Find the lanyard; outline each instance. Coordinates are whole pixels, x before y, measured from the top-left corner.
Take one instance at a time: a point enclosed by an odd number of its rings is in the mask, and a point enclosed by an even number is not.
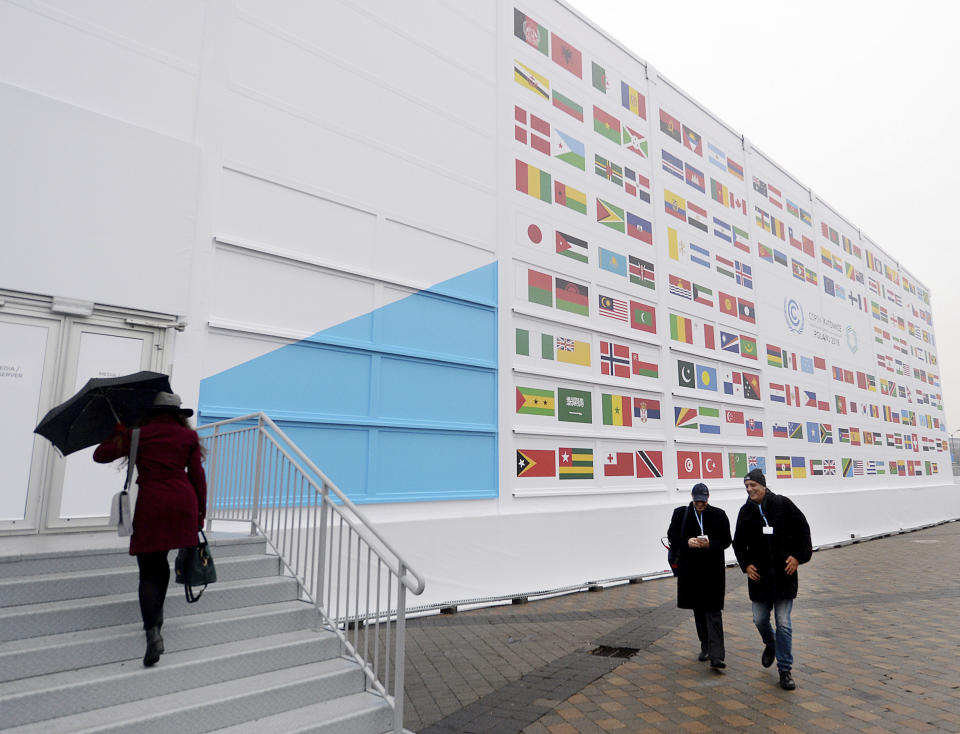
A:
[[[701,535],[705,534],[704,533],[704,528],[703,524],[702,513],[695,510],[695,515],[701,531]]]
[[[769,526],[769,524],[765,515],[763,511],[761,503],[757,503],[758,508],[762,517],[765,526]]]

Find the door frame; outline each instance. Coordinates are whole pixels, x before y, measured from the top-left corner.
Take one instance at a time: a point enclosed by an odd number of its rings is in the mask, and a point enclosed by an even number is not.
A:
[[[181,316],[0,289],[0,314],[55,322],[56,338],[48,340],[48,350],[45,356],[43,382],[37,421],[52,407],[72,395],[76,372],[76,349],[73,353],[74,363],[70,364],[71,335],[85,326],[115,333],[150,334],[153,340],[148,354],[142,359],[143,369],[171,373],[176,332],[184,330],[186,324]],[[37,436],[34,442],[24,519],[0,523],[0,535],[58,533],[89,530],[104,530],[107,526],[106,506],[103,517],[59,519],[64,460],[47,440]]]

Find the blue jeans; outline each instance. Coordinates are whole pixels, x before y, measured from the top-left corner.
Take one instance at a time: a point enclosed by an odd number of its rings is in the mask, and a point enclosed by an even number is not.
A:
[[[793,662],[792,649],[792,633],[791,614],[793,603],[793,599],[781,599],[774,602],[764,602],[752,601],[752,608],[753,620],[766,646],[774,646],[778,671],[791,671]],[[775,634],[770,622],[771,609],[774,613],[776,628]]]

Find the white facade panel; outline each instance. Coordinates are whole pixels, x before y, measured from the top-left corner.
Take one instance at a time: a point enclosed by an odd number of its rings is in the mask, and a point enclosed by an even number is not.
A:
[[[163,135],[10,86],[0,85],[0,106],[8,112],[0,117],[0,154],[6,174],[0,183],[2,193],[3,287],[176,314],[186,312],[195,234],[198,184],[198,155],[195,147]]]
[[[469,239],[465,241],[436,230],[432,231],[390,219],[385,219],[381,228],[375,266],[378,272],[391,273],[402,282],[421,284],[436,284],[450,277],[448,262],[452,259],[461,264],[464,270],[472,270],[490,262],[494,245],[493,241],[481,241],[468,234]]]
[[[244,323],[287,330],[306,336],[353,317],[357,313],[367,313],[375,308],[374,283],[362,279],[347,277],[339,273],[306,266],[297,262],[259,255],[254,251],[239,251],[223,248],[217,254],[218,277],[208,285],[210,302],[216,305],[212,315],[213,320],[228,318]],[[282,298],[265,297],[261,282],[269,282],[271,291],[284,294]]]
[[[192,140],[199,76],[197,36],[202,20],[200,9],[181,3],[176,17],[183,30],[170,29],[170,22],[150,30],[149,17],[141,17],[139,29],[131,28],[132,18],[111,19],[107,9],[63,3],[67,8],[56,8],[39,3],[4,3],[0,9],[0,80],[104,115],[184,140]],[[182,38],[192,38],[193,44],[174,43],[176,55],[162,49],[168,32],[180,33]]]
[[[495,111],[483,103],[494,91],[492,34],[460,23],[457,34],[424,34],[414,29],[427,28],[443,29],[446,21],[455,21],[457,16],[438,5],[419,4],[402,6],[332,2],[323,5],[307,2],[286,3],[279,10],[271,3],[244,2],[235,41],[248,52],[252,46],[271,56],[273,74],[292,64],[301,72],[289,81],[299,87],[302,94],[321,105],[345,98],[352,102],[339,110],[338,118],[362,125],[377,125],[384,109],[405,115],[394,107],[405,99],[483,132],[491,130]],[[234,80],[242,85],[252,77],[246,63],[236,66]],[[273,79],[266,87],[281,93],[286,86]],[[348,98],[338,93],[344,84],[352,89]],[[346,29],[363,29],[360,33],[342,32]]]
[[[189,0],[170,0],[160,5],[145,3],[131,3],[124,0],[86,0],[82,3],[65,0],[26,0],[16,3],[50,19],[114,41],[120,39],[171,62],[189,66],[199,67],[204,38],[204,25],[207,15],[207,6]]]
[[[483,214],[493,204],[493,188],[478,187],[475,179],[437,166],[422,158],[412,158],[393,145],[376,145],[345,129],[329,129],[325,117],[306,117],[291,109],[281,109],[265,101],[237,93],[231,95],[224,138],[224,159],[232,165],[280,183],[324,195],[335,195],[362,208],[369,208],[421,225],[492,241],[493,221]]]
[[[225,169],[220,182],[218,213],[218,236],[234,241],[267,244],[273,249],[317,261],[370,270],[376,267],[376,217],[373,213],[252,176]]]

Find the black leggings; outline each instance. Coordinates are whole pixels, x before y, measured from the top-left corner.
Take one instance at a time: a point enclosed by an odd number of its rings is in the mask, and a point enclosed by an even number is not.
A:
[[[162,625],[163,619],[163,606],[168,586],[170,574],[170,569],[168,558],[169,550],[136,554],[139,570],[139,601],[141,613],[145,630]]]

